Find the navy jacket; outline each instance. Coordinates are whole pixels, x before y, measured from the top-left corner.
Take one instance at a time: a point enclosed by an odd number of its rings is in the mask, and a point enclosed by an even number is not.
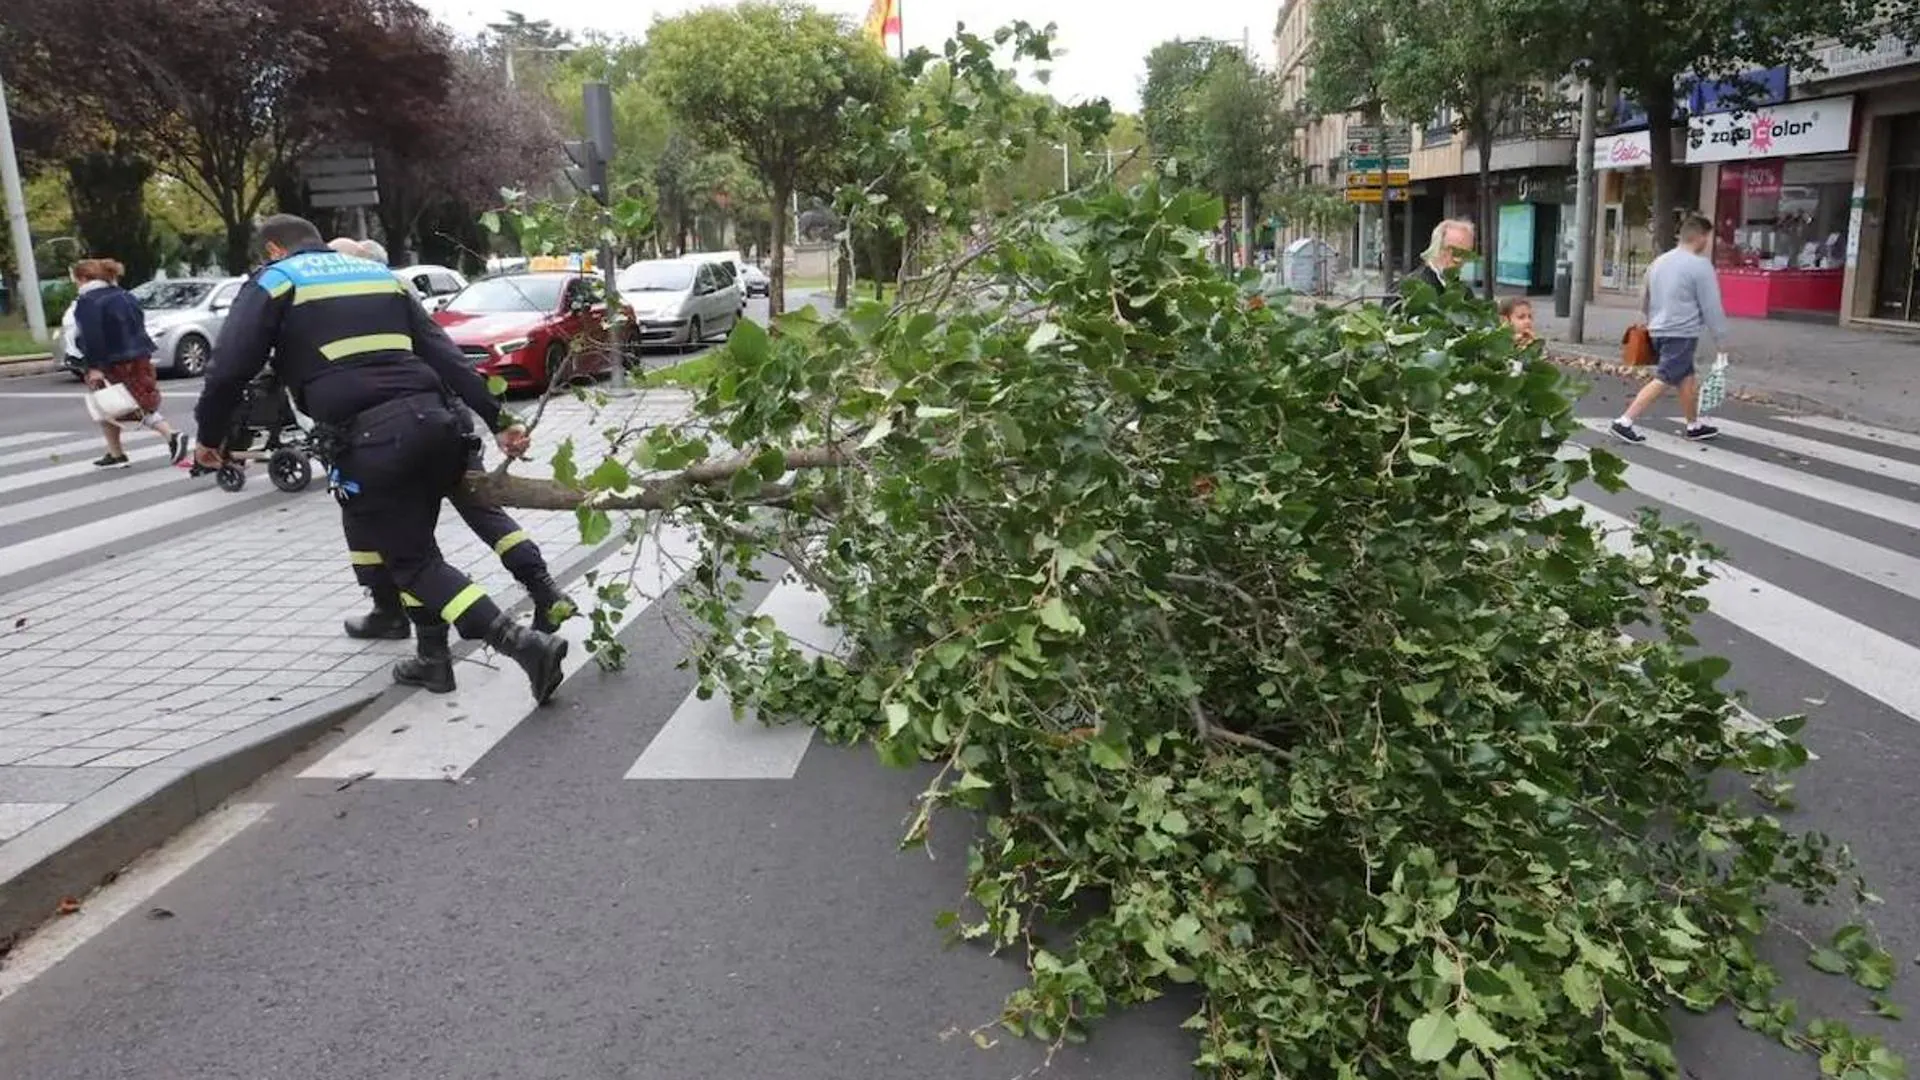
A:
[[[315,246],[265,266],[241,289],[222,329],[196,408],[196,426],[203,444],[213,446],[226,430],[246,385],[269,364],[310,416],[323,423],[345,424],[360,412],[387,401],[415,394],[452,391],[497,432],[509,418],[456,346],[386,266]]]
[[[129,292],[114,284],[81,292],[76,301],[75,314],[85,366],[92,368],[104,368],[114,364],[153,356],[156,346],[146,330],[143,310]]]

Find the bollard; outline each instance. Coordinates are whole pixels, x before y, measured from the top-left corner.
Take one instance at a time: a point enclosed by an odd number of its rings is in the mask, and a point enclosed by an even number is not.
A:
[[[1553,285],[1553,298],[1555,317],[1563,319],[1568,318],[1571,311],[1572,289],[1572,266],[1570,262],[1562,261],[1557,264]]]

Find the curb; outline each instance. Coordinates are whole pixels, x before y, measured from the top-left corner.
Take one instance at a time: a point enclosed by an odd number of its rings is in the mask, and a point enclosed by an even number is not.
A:
[[[314,741],[324,732],[377,698],[383,689],[365,689],[365,682],[158,762],[138,768],[0,846],[0,946],[41,926],[55,913],[64,897],[82,897],[109,881],[138,856],[159,845]]]
[[[0,357],[0,379],[23,377],[54,372],[58,370],[58,366],[48,354],[8,357]]]

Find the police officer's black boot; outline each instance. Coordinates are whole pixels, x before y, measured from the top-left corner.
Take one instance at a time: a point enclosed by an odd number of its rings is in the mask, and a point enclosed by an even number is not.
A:
[[[432,693],[441,694],[450,693],[456,688],[449,642],[449,627],[444,624],[433,626],[422,625],[418,628],[417,653],[415,657],[399,661],[393,666],[392,673],[395,682],[402,685],[422,687]]]
[[[556,634],[562,623],[575,614],[577,610],[572,602],[560,589],[544,566],[522,575],[520,579],[533,601],[533,629],[548,634]]]
[[[376,588],[371,590],[374,606],[368,614],[347,619],[344,623],[345,632],[351,638],[363,640],[405,640],[411,635],[411,622],[406,614],[397,589],[387,588]]]
[[[539,704],[545,704],[558,689],[564,675],[562,664],[568,650],[568,642],[563,638],[524,626],[503,612],[486,632],[485,641],[502,654],[514,660],[528,675],[535,700]]]

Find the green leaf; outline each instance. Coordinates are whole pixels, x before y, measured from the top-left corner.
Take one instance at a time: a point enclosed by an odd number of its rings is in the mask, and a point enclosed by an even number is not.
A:
[[[1838,952],[1827,948],[1820,948],[1813,951],[1808,958],[1808,964],[1818,970],[1832,974],[1846,974],[1849,970],[1849,964],[1846,958]]]
[[[1424,1015],[1412,1022],[1407,1033],[1407,1039],[1412,1058],[1415,1062],[1434,1063],[1446,1060],[1452,1053],[1459,1040],[1454,1020],[1443,1011],[1435,1010]]]
[[[1400,696],[1411,705],[1419,706],[1427,704],[1436,698],[1444,685],[1441,681],[1436,680],[1400,686]]]
[[[894,420],[889,414],[876,422],[859,444],[859,448],[863,450],[872,448],[888,437],[894,431]]]
[[[1176,809],[1167,811],[1160,819],[1158,825],[1160,830],[1174,836],[1185,836],[1190,830],[1190,826],[1186,816],[1180,811]]]
[[[587,478],[588,487],[593,490],[604,491],[620,491],[631,485],[631,474],[622,462],[615,458],[610,457],[603,460]]]
[[[1583,1013],[1590,1012],[1599,1006],[1600,998],[1599,986],[1590,969],[1581,964],[1573,964],[1564,969],[1561,976],[1561,986],[1570,1003]]]
[[[885,705],[886,729],[889,737],[897,736],[904,730],[911,720],[911,711],[905,703],[897,702],[890,702]]]
[[[753,472],[763,481],[770,483],[778,481],[788,470],[786,452],[779,447],[768,447],[755,456],[752,463]]]
[[[1057,324],[1050,322],[1043,322],[1034,329],[1026,340],[1025,347],[1026,351],[1030,353],[1036,352],[1051,344],[1061,336],[1061,329]]]
[[[1477,1049],[1490,1053],[1501,1051],[1512,1045],[1511,1040],[1492,1029],[1474,1006],[1466,1004],[1458,1010],[1454,1017],[1459,1036]]]
[[[577,467],[574,461],[574,443],[570,437],[563,440],[557,448],[550,462],[554,480],[565,487],[578,488],[580,483]]]
[[[501,231],[500,215],[494,211],[486,211],[480,215],[478,223],[481,229],[490,234],[498,235]]]
[[[1039,609],[1039,617],[1046,627],[1057,632],[1078,636],[1084,633],[1084,624],[1068,610],[1064,602],[1057,596],[1049,598]]]
[[[606,512],[596,507],[578,506],[575,511],[578,528],[582,544],[589,546],[596,545],[605,541],[612,532],[612,520]]]
[[[504,397],[509,389],[507,381],[499,375],[489,375],[486,380],[486,387],[490,396],[497,398]]]

